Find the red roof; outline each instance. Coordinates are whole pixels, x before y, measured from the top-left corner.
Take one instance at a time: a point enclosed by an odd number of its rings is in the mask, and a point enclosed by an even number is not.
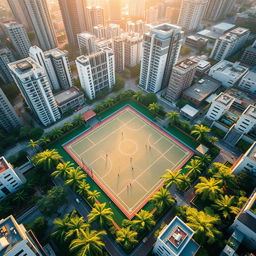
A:
[[[96,114],[93,110],[89,110],[87,111],[83,114],[82,115],[85,121],[87,121],[92,118],[96,116]]]

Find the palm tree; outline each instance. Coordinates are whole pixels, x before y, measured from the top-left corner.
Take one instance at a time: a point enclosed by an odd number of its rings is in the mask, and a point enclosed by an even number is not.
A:
[[[114,99],[112,98],[108,98],[103,102],[105,103],[107,107],[112,107],[114,104]]]
[[[60,129],[57,128],[53,129],[50,133],[50,138],[54,140],[56,140],[62,136],[63,135],[63,131]]]
[[[204,167],[210,164],[212,160],[211,156],[207,154],[203,154],[199,156],[195,156],[195,160],[196,159],[200,161],[202,166]]]
[[[190,188],[191,182],[190,178],[186,175],[185,174],[181,174],[180,177],[180,178],[177,184],[176,185],[178,190],[183,191],[181,192],[185,192],[188,189]]]
[[[35,141],[31,139],[30,139],[28,143],[28,147],[32,149],[33,149],[34,152],[38,151],[37,150],[39,141]]]
[[[75,255],[80,256],[99,256],[103,255],[103,251],[104,245],[101,238],[102,235],[106,235],[106,231],[98,231],[86,229],[80,237],[72,241],[70,245],[70,250],[71,252],[75,252]]]
[[[75,216],[70,218],[67,224],[68,230],[68,232],[66,234],[66,239],[68,239],[72,237],[76,237],[76,238],[81,236],[86,229],[89,228],[89,224],[84,221],[83,217]]]
[[[230,218],[233,213],[235,215],[239,213],[240,209],[240,208],[235,206],[236,200],[234,196],[222,195],[220,195],[220,198],[215,201],[215,203],[214,208],[215,208],[220,212],[221,212],[223,216],[225,219]]]
[[[180,117],[179,113],[175,111],[170,111],[172,112],[168,112],[166,115],[167,119],[173,124],[177,124],[179,121],[179,117]]]
[[[61,157],[58,152],[54,149],[49,150],[49,149],[46,150],[37,154],[33,159],[34,164],[38,165],[42,165],[44,169],[45,170],[49,170],[53,169],[54,165],[55,167],[57,163],[58,163],[61,158]]]
[[[191,134],[196,136],[196,140],[198,140],[198,141],[205,137],[205,135],[211,131],[211,129],[210,128],[203,125],[196,124],[195,126],[194,124],[193,131],[192,129]]]
[[[103,227],[104,224],[107,224],[113,220],[113,213],[111,209],[112,208],[106,208],[106,203],[98,204],[100,203],[96,204],[95,204],[91,211],[88,215],[88,222],[90,223],[95,222],[99,223],[100,227]]]
[[[201,174],[202,168],[201,161],[197,159],[192,159],[188,165],[187,164],[185,168],[188,170],[188,175],[193,175],[191,176],[195,177]]]
[[[58,218],[54,219],[53,223],[55,226],[55,230],[52,234],[52,236],[56,237],[60,242],[67,240],[67,233],[69,230],[68,224],[69,222],[69,214],[65,215],[63,219]]]
[[[77,187],[77,190],[76,191],[80,196],[85,197],[87,196],[90,188],[90,186],[84,179],[80,182],[79,183]]]
[[[69,185],[70,186],[74,189],[78,186],[81,181],[86,178],[86,174],[83,171],[82,172],[80,167],[76,167],[78,168],[72,168],[68,173],[65,183],[65,185]]]
[[[136,91],[136,92],[133,96],[133,97],[136,101],[141,102],[143,98],[143,92],[139,90],[140,91]]]
[[[126,227],[128,228],[123,228],[119,229],[116,233],[117,238],[116,239],[117,242],[123,245],[123,247],[127,249],[131,248],[134,244],[138,242],[136,239],[137,235],[137,232],[130,229],[130,227]]]
[[[217,180],[222,182],[223,186],[224,191],[227,191],[228,188],[233,187],[234,187],[235,183],[235,174],[234,176],[231,172],[231,169],[225,166],[224,168],[220,168],[217,173],[216,173],[212,176]]]
[[[46,146],[50,141],[51,140],[45,137],[41,138],[40,137],[39,142],[41,146]]]
[[[28,195],[25,191],[24,189],[21,189],[15,193],[13,197],[13,201],[17,203],[19,205],[23,203],[28,197]]]
[[[80,126],[84,124],[85,124],[85,122],[82,116],[80,115],[76,115],[78,116],[74,116],[76,117],[74,118],[72,123],[73,123],[74,126]]]
[[[73,126],[74,125],[70,122],[66,122],[63,126],[62,130],[65,132],[69,131]]]
[[[154,217],[153,217],[152,213],[149,212],[145,210],[140,210],[140,212],[136,214],[136,219],[135,219],[131,222],[133,222],[132,226],[133,224],[137,229],[144,230],[148,231],[149,230],[155,225]]]
[[[162,187],[160,190],[155,193],[151,198],[151,200],[157,208],[163,209],[172,205],[176,202],[175,201],[172,197],[169,191],[166,189]]]
[[[100,192],[96,191],[98,190],[94,190],[92,191],[88,191],[88,196],[87,197],[90,201],[93,205],[95,202],[96,202],[100,195]]]
[[[56,168],[56,169],[51,175],[55,177],[56,178],[60,177],[60,176],[64,178],[65,179],[67,178],[68,174],[73,167],[73,163],[72,163],[68,161],[69,162],[59,163]]]
[[[195,232],[195,237],[196,237],[198,241],[211,243],[215,242],[216,238],[216,236],[220,236],[222,234],[215,228],[214,224],[216,224],[219,222],[219,218],[215,216],[212,216],[202,211],[198,211],[194,208],[189,207],[186,212],[187,216],[187,223]]]
[[[221,187],[222,183],[220,180],[217,180],[213,178],[208,179],[204,177],[201,177],[199,178],[201,182],[196,185],[195,188],[195,193],[201,195],[203,201],[207,199],[214,200],[218,197],[218,195],[223,193],[223,191]]]
[[[215,136],[211,136],[209,139],[209,140],[211,143],[215,143],[219,141],[219,139]]]
[[[149,104],[148,108],[155,116],[160,110],[160,106],[156,103],[151,103],[152,104]]]
[[[165,179],[165,185],[168,189],[172,184],[176,184],[177,185],[180,181],[181,174],[181,170],[179,170],[175,172],[174,172],[171,170],[167,169],[166,172],[168,172],[161,177]]]

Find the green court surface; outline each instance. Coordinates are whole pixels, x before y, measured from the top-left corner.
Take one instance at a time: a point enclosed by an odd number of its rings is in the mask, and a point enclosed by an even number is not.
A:
[[[161,177],[165,172],[166,168],[174,171],[182,167],[192,156],[193,152],[177,141],[158,127],[149,121],[133,109],[128,106],[103,121],[95,127],[84,133],[64,146],[65,149],[69,154],[87,173],[128,218],[132,218],[148,201],[151,195],[162,186],[162,181]]]

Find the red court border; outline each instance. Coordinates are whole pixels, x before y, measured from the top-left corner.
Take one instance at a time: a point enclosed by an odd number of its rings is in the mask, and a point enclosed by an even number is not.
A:
[[[190,153],[182,162],[179,166],[178,166],[172,171],[176,171],[180,169],[194,154],[194,152],[188,148],[172,136],[163,130],[158,126],[131,107],[130,106],[126,106],[103,120],[87,131],[86,131],[73,140],[69,142],[65,145],[64,146],[65,151],[71,156],[80,167],[86,171],[87,175],[89,175],[92,179],[104,192],[116,205],[126,216],[127,218],[132,219],[140,209],[142,209],[149,200],[153,194],[161,188],[164,184],[164,182],[161,182],[158,187],[151,192],[140,205],[136,207],[133,211],[134,212],[129,212],[110,191],[96,176],[92,174],[88,167],[81,162],[71,151],[69,148],[69,146],[84,137],[89,133],[96,129],[113,118],[117,115],[124,111],[128,109],[130,110],[159,131],[163,134],[169,138],[181,147]]]

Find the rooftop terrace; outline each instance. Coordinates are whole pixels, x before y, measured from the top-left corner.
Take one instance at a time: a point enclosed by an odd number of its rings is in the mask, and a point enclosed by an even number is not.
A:
[[[220,103],[226,106],[230,105],[235,99],[235,98],[225,93],[222,93],[218,95],[215,99],[215,101]]]

